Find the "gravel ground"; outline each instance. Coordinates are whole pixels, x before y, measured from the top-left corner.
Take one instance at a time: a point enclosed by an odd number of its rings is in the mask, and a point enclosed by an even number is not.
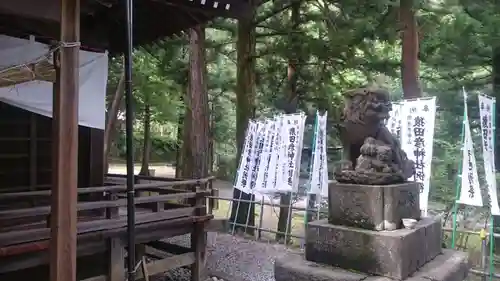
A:
[[[209,232],[207,244],[207,269],[211,272],[217,273],[218,272],[228,276],[234,277],[234,280],[223,280],[228,281],[240,280],[243,281],[274,281],[274,262],[276,258],[282,256],[289,250],[285,246],[254,241],[226,234]],[[173,270],[166,274],[165,281],[180,281],[189,280],[190,274],[188,269],[180,268],[182,269]],[[189,246],[190,242],[189,235],[185,235],[168,239],[169,242],[185,246]]]

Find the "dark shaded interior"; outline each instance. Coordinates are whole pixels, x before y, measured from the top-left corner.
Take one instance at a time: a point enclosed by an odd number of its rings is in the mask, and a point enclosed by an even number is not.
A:
[[[23,109],[0,102],[0,193],[42,190],[50,189],[52,180],[52,119]],[[78,168],[78,187],[103,186],[103,131],[79,125]],[[42,198],[34,198],[27,202],[18,201],[12,202],[0,202],[0,210],[13,207],[28,207],[49,203],[41,202]]]

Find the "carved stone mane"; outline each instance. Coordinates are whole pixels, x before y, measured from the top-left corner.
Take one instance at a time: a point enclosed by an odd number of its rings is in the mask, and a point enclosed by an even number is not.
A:
[[[389,92],[382,89],[364,88],[349,91],[344,94],[345,103],[344,114],[345,121],[362,124],[365,124],[366,118],[376,119],[375,122],[379,122],[388,117],[387,113],[392,109],[389,99]],[[384,105],[386,108],[387,114],[379,115],[373,115],[379,110],[383,110]]]
[[[376,89],[372,87],[368,87],[349,91],[344,94],[345,103],[343,113],[341,119],[341,125],[339,129],[341,135],[341,139],[350,144],[355,144],[361,146],[367,137],[377,137],[380,127],[384,127],[383,121],[389,117],[389,112],[392,108],[389,99],[389,95],[388,91],[381,89]],[[354,164],[356,159],[351,159]],[[353,152],[355,156],[359,152]]]
[[[413,163],[407,159],[406,155],[401,149],[399,142],[388,130],[384,125],[384,121],[389,117],[389,113],[392,109],[388,91],[383,89],[371,87],[365,87],[344,93],[345,105],[339,130],[344,149],[344,160],[349,161],[352,165],[349,166],[355,170],[335,174],[338,181],[347,182],[369,184],[385,184],[405,181],[413,172]],[[364,144],[374,146],[374,151],[386,151],[390,149],[392,157],[381,162],[381,159],[377,159],[378,155],[368,155],[364,154],[361,148]]]

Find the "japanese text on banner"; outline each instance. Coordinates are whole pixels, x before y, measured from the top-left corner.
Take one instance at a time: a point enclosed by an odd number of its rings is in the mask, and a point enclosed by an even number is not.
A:
[[[244,146],[240,160],[239,166],[234,187],[246,193],[250,193],[251,168],[253,164],[254,158],[252,158],[253,150],[255,143],[255,137],[256,133],[257,125],[254,121],[250,121],[247,129],[244,144]]]
[[[431,168],[435,119],[436,107],[436,102],[435,97],[427,99],[420,99],[408,101],[404,101],[401,107],[401,145],[410,160],[413,160],[415,164],[415,173],[413,180],[422,184],[420,192],[420,208],[426,215],[428,206],[428,199],[430,186]]]
[[[274,136],[270,149],[271,153],[269,163],[269,167],[268,176],[266,182],[266,190],[271,191],[277,191],[277,185],[279,181],[278,176],[278,172],[280,169],[279,161],[281,150],[282,145],[281,144],[282,138],[283,116],[279,116],[275,118],[275,126],[273,134]]]
[[[311,185],[310,193],[318,195],[327,196],[328,175],[327,162],[327,157],[326,150],[327,152],[326,136],[327,114],[325,111],[324,115],[320,115],[317,112],[316,118],[315,139],[310,179],[310,187]]]
[[[480,189],[478,176],[476,162],[474,154],[473,143],[470,128],[469,121],[467,115],[467,110],[465,107],[464,128],[464,133],[463,150],[462,163],[461,184],[460,197],[457,202],[463,204],[482,207],[483,205]]]
[[[478,98],[479,99],[481,132],[483,153],[483,159],[486,185],[488,193],[488,204],[491,210],[491,215],[500,215],[500,211],[497,198],[495,167],[495,162],[494,158],[495,152],[493,136],[494,134],[494,111],[496,104],[496,99],[483,95],[479,95]]]
[[[258,121],[256,128],[256,132],[254,136],[254,146],[252,150],[251,158],[252,156],[251,167],[251,173],[249,189],[252,193],[255,191],[260,165],[262,153],[264,146],[265,131],[266,127],[264,122]]]
[[[402,123],[401,112],[403,104],[401,103],[393,103],[392,106],[392,112],[391,110],[389,114],[389,118],[387,121],[386,126],[391,133],[396,136],[398,140],[401,140],[401,131]]]
[[[305,114],[292,114],[290,115],[285,115],[284,118],[282,130],[282,146],[278,161],[279,161],[277,176],[277,189],[282,192],[297,191],[298,185],[298,180],[302,150],[302,146],[305,118]]]
[[[269,177],[270,168],[271,164],[270,159],[273,152],[274,146],[274,139],[276,135],[275,129],[276,127],[276,120],[270,119],[265,121],[264,135],[263,148],[260,161],[258,170],[258,174],[256,182],[256,188],[255,190],[261,193],[265,193],[273,190],[273,186],[267,186],[267,180]]]

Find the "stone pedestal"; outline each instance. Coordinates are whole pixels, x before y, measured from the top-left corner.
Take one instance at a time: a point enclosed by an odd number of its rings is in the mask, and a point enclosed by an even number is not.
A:
[[[327,220],[314,221],[308,224],[306,235],[306,241],[305,256],[307,260],[333,266],[399,279],[405,279],[425,264],[441,253],[441,224],[439,219],[425,218],[418,223],[414,229],[401,229],[393,231],[375,231],[358,228],[328,224]]]
[[[308,261],[304,259],[301,254],[290,253],[276,259],[274,273],[276,281],[394,281],[390,278],[381,276],[374,276],[364,273],[352,271],[330,266]],[[466,278],[470,267],[466,253],[449,250],[445,250],[440,254],[406,279],[406,281],[461,281]]]
[[[300,254],[289,254],[275,261],[275,281],[385,281],[398,280],[421,281],[461,281],[465,279],[470,268],[467,253],[441,249],[442,235],[441,222],[440,218],[420,218],[419,201],[419,185],[415,183],[381,186],[331,183],[329,187],[329,218],[309,223],[306,230],[305,258]],[[413,229],[402,228],[402,218],[412,218],[418,221]]]
[[[394,230],[402,227],[401,218],[409,218],[420,219],[419,198],[420,187],[418,183],[413,182],[391,185],[367,185],[345,184],[333,182],[329,184],[329,221],[331,224],[351,226],[365,229],[378,230]]]

